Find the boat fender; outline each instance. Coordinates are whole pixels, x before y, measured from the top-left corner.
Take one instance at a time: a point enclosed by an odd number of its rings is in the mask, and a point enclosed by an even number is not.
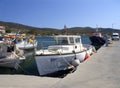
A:
[[[79,66],[80,62],[78,58],[77,60],[76,57],[72,62],[71,64],[75,67]]]
[[[90,57],[90,55],[86,52],[85,56],[84,61]]]
[[[96,51],[95,47],[92,47],[92,51],[96,53],[97,53],[97,49]]]

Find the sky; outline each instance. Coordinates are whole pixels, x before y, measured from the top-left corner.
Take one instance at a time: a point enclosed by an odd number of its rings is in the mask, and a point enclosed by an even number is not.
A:
[[[120,29],[120,0],[0,0],[0,21],[9,22],[13,22],[27,25],[41,28],[52,28],[63,29],[65,24],[68,28],[73,27],[91,27],[96,28],[94,27],[111,28]]]

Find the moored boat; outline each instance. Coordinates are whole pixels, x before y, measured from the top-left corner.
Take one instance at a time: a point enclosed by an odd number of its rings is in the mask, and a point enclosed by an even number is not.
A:
[[[57,35],[59,36],[54,36],[55,41],[55,45],[51,45],[46,49],[44,48],[36,51],[36,53],[35,60],[31,60],[29,58],[30,63],[29,61],[29,65],[25,66],[25,70],[29,69],[29,71],[28,71],[29,73],[31,67],[37,70],[36,73],[37,71],[39,75],[46,75],[54,73],[60,71],[64,71],[69,69],[73,69],[77,67],[78,65],[79,67],[80,62],[82,62],[86,60],[93,52],[93,46],[90,46],[90,45],[86,47],[87,46],[83,46],[81,39],[81,36],[75,35]],[[21,66],[24,70],[24,67],[21,63]],[[28,59],[25,60],[27,63]],[[33,63],[32,61],[34,61]]]
[[[35,39],[34,35],[27,36],[24,34],[25,35],[21,34],[17,34],[13,33],[14,34],[5,35],[5,38],[4,39],[7,44],[8,44],[8,48],[10,48],[7,50],[11,51],[11,50],[16,52],[17,54],[17,55],[21,56],[25,54],[27,55],[26,52],[33,51],[34,51],[34,50],[37,46],[37,41]]]
[[[0,44],[0,67],[13,68],[17,69],[18,65],[19,64],[21,60],[25,59],[25,57],[23,56],[18,56],[17,53],[16,55],[14,51],[8,52],[7,51],[8,47],[6,43],[2,42]]]

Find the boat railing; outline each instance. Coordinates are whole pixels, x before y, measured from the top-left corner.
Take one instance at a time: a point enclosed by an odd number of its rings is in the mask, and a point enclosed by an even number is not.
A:
[[[10,57],[9,55],[9,59],[17,59],[15,60],[20,59],[25,59],[25,56],[20,56],[15,53],[16,52],[11,52]]]
[[[35,47],[37,45],[37,41],[35,39],[31,42],[30,42],[27,40],[23,40],[24,42],[23,41],[24,45],[30,44],[33,44]]]
[[[15,55],[15,52],[8,52],[6,56],[8,56],[6,58],[10,60],[15,59],[19,57],[16,53]]]

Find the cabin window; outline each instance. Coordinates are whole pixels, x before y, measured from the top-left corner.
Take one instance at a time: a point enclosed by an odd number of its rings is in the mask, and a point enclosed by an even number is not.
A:
[[[80,43],[80,38],[75,38],[75,42],[78,43]]]
[[[74,41],[73,37],[71,37],[69,38],[70,42],[70,43],[74,43]]]
[[[68,44],[68,41],[66,37],[60,37],[62,38],[58,38],[58,44]]]
[[[62,44],[68,44],[68,42],[67,38],[63,38],[62,40]]]

